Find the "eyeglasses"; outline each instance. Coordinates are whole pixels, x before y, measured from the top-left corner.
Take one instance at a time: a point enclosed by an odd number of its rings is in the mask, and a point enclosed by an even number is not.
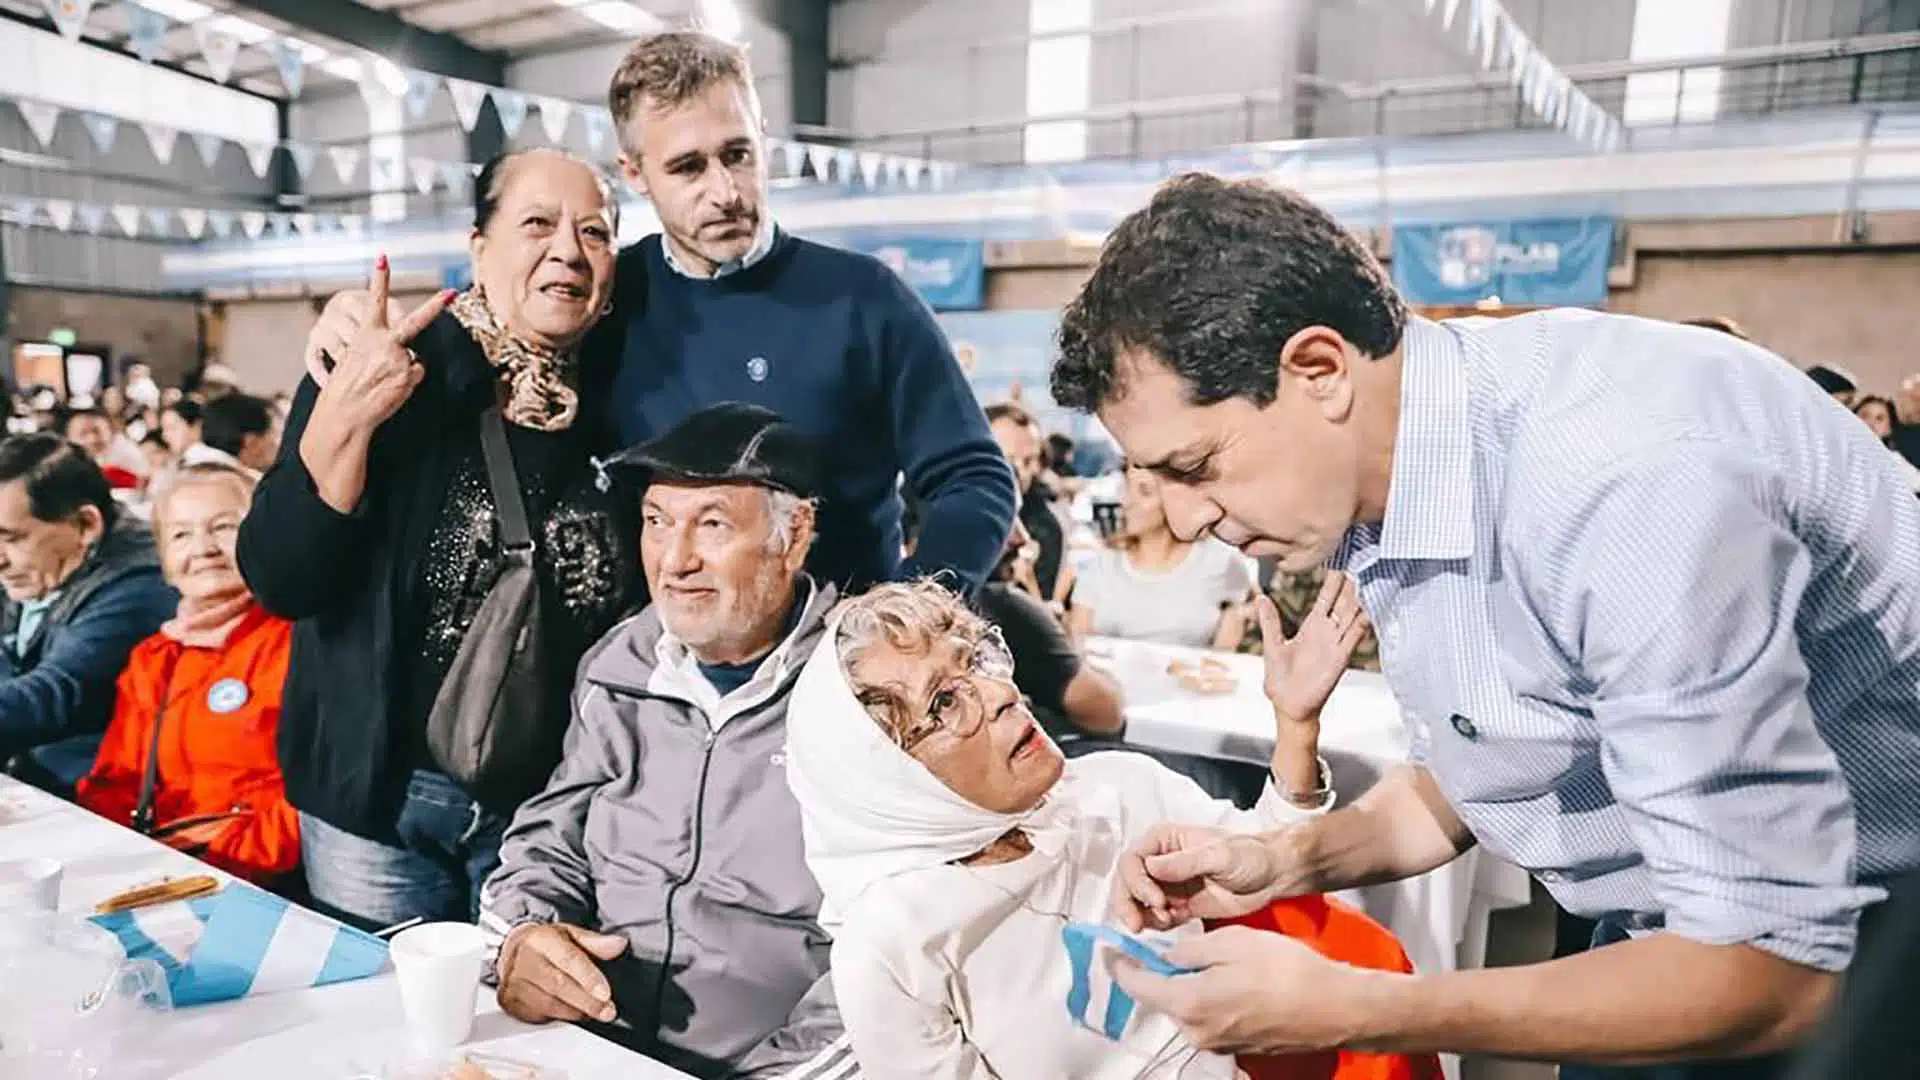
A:
[[[920,722],[903,733],[896,733],[895,741],[903,750],[910,752],[938,731],[944,730],[957,739],[969,738],[984,726],[987,710],[977,683],[983,679],[1011,684],[1014,668],[1013,658],[998,627],[990,627],[973,644],[963,663],[963,673],[940,685],[930,697],[927,710]]]

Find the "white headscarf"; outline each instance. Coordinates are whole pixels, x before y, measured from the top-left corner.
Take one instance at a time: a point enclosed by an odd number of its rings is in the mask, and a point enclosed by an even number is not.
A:
[[[838,619],[833,619],[796,682],[787,709],[786,777],[800,807],[807,862],[824,895],[820,923],[831,932],[843,923],[863,892],[882,880],[916,870],[948,864],[976,853],[1018,826],[1042,853],[1057,854],[1064,846],[1072,825],[1064,777],[1033,810],[1016,814],[993,812],[964,799],[889,738],[859,700],[847,677],[837,649]]]

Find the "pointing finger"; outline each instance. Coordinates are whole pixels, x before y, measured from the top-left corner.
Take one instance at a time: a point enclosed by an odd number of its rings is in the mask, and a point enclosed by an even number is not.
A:
[[[367,314],[367,326],[385,329],[388,325],[388,303],[390,288],[390,269],[387,257],[383,254],[377,257],[369,285],[369,310]]]

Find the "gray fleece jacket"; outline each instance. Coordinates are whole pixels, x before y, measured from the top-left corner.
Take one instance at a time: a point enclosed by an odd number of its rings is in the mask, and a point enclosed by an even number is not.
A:
[[[697,1076],[775,1075],[833,1049],[842,1034],[826,975],[831,940],[815,921],[822,896],[805,863],[799,811],[782,773],[786,707],[793,682],[819,639],[835,591],[803,579],[796,591],[804,613],[750,681],[722,698],[652,608],[614,627],[582,660],[562,759],[544,791],[520,807],[503,841],[500,866],[483,889],[481,925],[496,943],[521,922],[564,922],[628,938],[629,952],[605,965],[620,1017],[613,1026],[586,1025]]]

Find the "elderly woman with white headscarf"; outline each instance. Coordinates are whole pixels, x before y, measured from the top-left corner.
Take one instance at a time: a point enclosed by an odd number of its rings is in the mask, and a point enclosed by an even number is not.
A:
[[[787,777],[800,805],[807,860],[825,895],[821,920],[836,937],[831,960],[835,993],[864,1076],[885,1078],[1235,1076],[1233,1059],[1197,1050],[1165,1016],[1135,1012],[1114,1039],[1074,1021],[1066,1007],[1074,975],[1061,930],[1069,921],[1102,922],[1118,860],[1152,825],[1169,820],[1243,828],[1271,828],[1327,810],[1333,797],[1317,748],[1319,711],[1366,624],[1349,579],[1336,574],[1298,636],[1285,640],[1270,603],[1259,608],[1269,645],[1267,690],[1276,712],[1275,769],[1251,812],[1208,798],[1194,783],[1141,754],[1101,753],[1066,761],[1029,712],[1011,680],[1012,662],[996,632],[948,592],[928,583],[885,585],[844,604],[796,684],[788,721]]]

